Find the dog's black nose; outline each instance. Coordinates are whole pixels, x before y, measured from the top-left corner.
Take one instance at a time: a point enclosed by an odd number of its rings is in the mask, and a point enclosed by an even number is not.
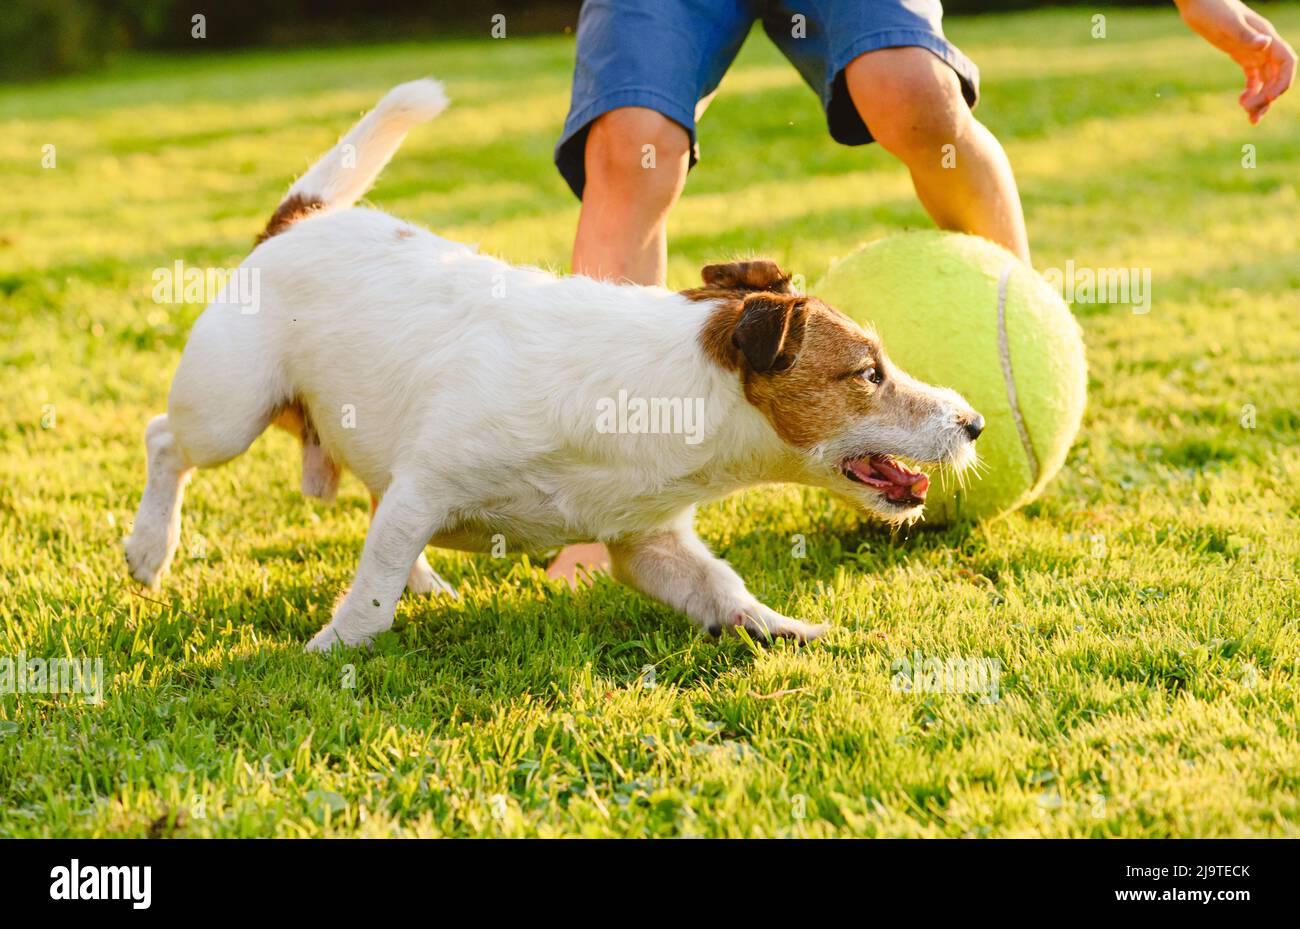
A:
[[[971,441],[976,440],[981,434],[985,426],[984,418],[980,414],[976,414],[973,418],[964,424],[964,428]]]

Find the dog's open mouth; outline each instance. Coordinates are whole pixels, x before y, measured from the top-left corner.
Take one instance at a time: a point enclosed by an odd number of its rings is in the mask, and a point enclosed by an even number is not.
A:
[[[923,504],[929,484],[929,478],[925,473],[909,468],[888,455],[873,455],[858,459],[847,459],[840,466],[847,479],[879,489],[888,501],[901,507],[910,507]]]

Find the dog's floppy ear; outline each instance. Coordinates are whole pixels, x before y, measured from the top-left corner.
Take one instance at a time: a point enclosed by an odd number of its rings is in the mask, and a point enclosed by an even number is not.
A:
[[[701,276],[706,285],[723,289],[762,291],[785,294],[790,294],[790,277],[784,274],[775,262],[765,259],[708,265],[702,269]]]
[[[776,373],[794,365],[801,342],[807,310],[805,298],[769,293],[756,293],[745,298],[742,310],[732,332],[732,344],[742,353],[752,369],[759,373]]]

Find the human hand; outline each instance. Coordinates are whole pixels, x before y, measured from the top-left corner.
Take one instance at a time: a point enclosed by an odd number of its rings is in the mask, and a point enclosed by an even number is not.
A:
[[[1246,85],[1239,98],[1239,103],[1247,112],[1252,124],[1258,123],[1273,102],[1289,88],[1295,76],[1297,63],[1296,53],[1278,33],[1269,21],[1256,13],[1239,0],[1175,0],[1183,19],[1189,27],[1217,48],[1226,53],[1241,66],[1245,75]]]

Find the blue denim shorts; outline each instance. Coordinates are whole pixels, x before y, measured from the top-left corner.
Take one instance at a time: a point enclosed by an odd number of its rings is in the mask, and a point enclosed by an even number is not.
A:
[[[870,143],[873,137],[850,100],[844,76],[846,66],[863,53],[889,47],[917,46],[930,50],[957,72],[967,104],[974,106],[978,97],[979,75],[976,65],[943,36],[940,0],[585,0],[580,13],[571,105],[554,157],[558,170],[580,198],[585,182],[584,155],[589,124],[605,112],[629,105],[653,109],[683,126],[691,138],[691,167],[699,158],[695,119],[697,103],[715,90],[757,20],[820,98],[832,138],[848,146]]]

